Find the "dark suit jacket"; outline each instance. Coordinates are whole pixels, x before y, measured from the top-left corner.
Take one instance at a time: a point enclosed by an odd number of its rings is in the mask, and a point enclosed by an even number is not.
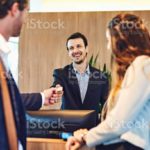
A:
[[[72,65],[73,64],[69,65],[68,65],[61,69],[58,69],[54,70],[53,76],[54,78],[53,86],[57,85],[55,84],[59,84],[63,87],[64,93],[62,101],[62,109],[66,109],[83,110],[96,110],[97,114],[99,111],[99,104],[100,102],[102,106],[103,105],[107,97],[108,89],[108,81],[106,76],[102,74],[99,70],[90,66],[90,71],[91,73],[88,85],[87,91],[85,97],[84,101],[82,104],[79,87],[75,72]]]
[[[13,78],[12,76],[11,78],[7,79],[7,83],[9,91],[12,104],[14,114],[15,118],[15,120],[17,131],[18,139],[21,143],[23,146],[24,150],[26,149],[26,122],[25,113],[25,109],[26,108],[27,109],[32,110],[36,110],[40,108],[42,103],[42,99],[40,93],[26,94],[21,95],[19,91]],[[8,145],[6,131],[4,117],[2,103],[2,99],[1,90],[0,92],[0,149],[3,150],[9,150]],[[13,143],[13,138],[12,141]],[[1,84],[0,86],[2,86]],[[25,104],[25,107],[24,107]]]

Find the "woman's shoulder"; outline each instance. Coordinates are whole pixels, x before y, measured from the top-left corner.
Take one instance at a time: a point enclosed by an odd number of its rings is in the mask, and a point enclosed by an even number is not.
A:
[[[131,85],[137,81],[150,81],[150,58],[149,56],[141,55],[143,56],[138,56],[129,67],[126,72],[122,85],[124,88],[124,86],[128,86]]]
[[[140,67],[141,66],[142,67],[148,64],[150,64],[150,57],[146,55],[142,55],[137,57],[136,58],[133,62],[132,64],[135,66]]]
[[[149,77],[150,71],[150,57],[145,55],[141,55],[143,56],[139,56],[135,59],[131,66],[133,65],[133,67],[134,69],[143,73],[147,76],[148,75]]]

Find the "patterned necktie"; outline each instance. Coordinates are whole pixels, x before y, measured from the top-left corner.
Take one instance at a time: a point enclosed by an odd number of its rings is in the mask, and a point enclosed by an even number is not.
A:
[[[10,150],[17,150],[18,148],[18,143],[16,127],[15,123],[15,119],[13,114],[14,114],[13,112],[12,103],[11,101],[9,92],[6,78],[6,72],[5,68],[1,59],[0,60],[0,85],[1,93],[2,97],[1,98],[3,107],[5,122],[7,135],[9,147]]]

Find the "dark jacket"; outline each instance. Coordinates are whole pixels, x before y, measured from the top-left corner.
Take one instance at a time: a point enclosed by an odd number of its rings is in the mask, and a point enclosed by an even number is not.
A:
[[[74,70],[72,64],[70,64],[61,69],[58,69],[54,70],[53,76],[54,78],[53,86],[57,85],[55,84],[59,84],[63,87],[64,93],[62,101],[62,109],[84,110],[96,110],[97,114],[99,111],[99,104],[103,105],[106,99],[107,99],[108,89],[108,81],[105,75],[97,69],[90,66],[89,68],[91,73],[90,76],[87,90],[83,104],[82,102],[80,94],[80,91],[77,78]]]
[[[21,95],[19,91],[13,78],[12,76],[11,78],[7,79],[7,83],[9,91],[12,104],[13,111],[14,113],[16,126],[18,139],[21,143],[24,149],[25,150],[26,148],[26,122],[25,113],[25,109],[30,110],[36,110],[40,108],[42,103],[42,98],[40,94],[40,93],[23,94]],[[8,145],[6,131],[4,117],[3,109],[2,104],[2,94],[0,89],[0,138],[0,149],[3,150],[9,150]],[[13,143],[13,138],[12,141]],[[2,86],[1,84],[0,86]],[[25,104],[25,108],[24,106]]]

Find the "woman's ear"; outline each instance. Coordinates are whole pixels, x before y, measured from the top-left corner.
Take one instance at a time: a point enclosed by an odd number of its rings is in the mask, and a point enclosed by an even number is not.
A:
[[[116,43],[116,47],[118,51],[123,52],[126,48],[127,50],[128,46],[125,40],[120,39],[120,41],[119,39]]]

